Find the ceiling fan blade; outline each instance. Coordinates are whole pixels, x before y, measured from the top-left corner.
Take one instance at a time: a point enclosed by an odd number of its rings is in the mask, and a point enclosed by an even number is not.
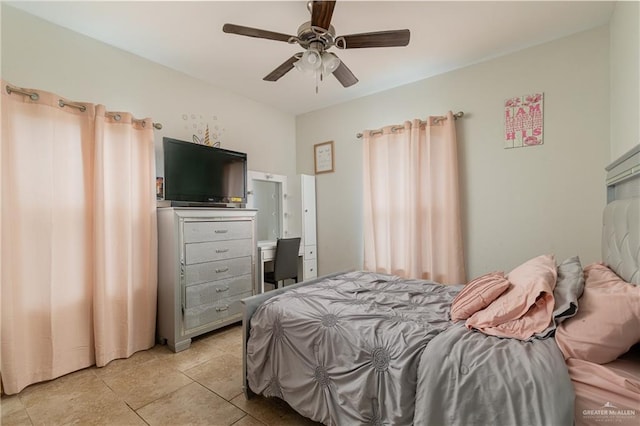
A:
[[[300,58],[298,53],[287,60],[275,69],[269,74],[262,79],[268,81],[276,81],[279,79],[292,69],[294,68],[294,63]]]
[[[312,1],[312,10],[311,25],[317,27],[327,30],[329,29],[333,12],[335,5],[335,1]]]
[[[349,87],[355,84],[359,81],[347,66],[341,61],[341,62],[337,69],[333,73],[337,80],[345,87]]]
[[[341,49],[363,48],[384,47],[395,47],[408,45],[410,38],[410,32],[407,28],[401,30],[397,30],[374,32],[356,34],[341,36],[336,38],[335,45]]]
[[[223,32],[251,37],[267,39],[279,41],[288,42],[293,36],[275,32],[259,29],[232,24],[226,23],[223,27]]]

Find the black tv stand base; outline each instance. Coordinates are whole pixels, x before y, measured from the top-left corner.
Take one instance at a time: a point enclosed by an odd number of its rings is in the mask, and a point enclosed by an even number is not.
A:
[[[157,200],[157,207],[187,207],[191,208],[195,207],[204,208],[245,208],[246,204],[234,203],[203,202],[180,201],[168,200]]]

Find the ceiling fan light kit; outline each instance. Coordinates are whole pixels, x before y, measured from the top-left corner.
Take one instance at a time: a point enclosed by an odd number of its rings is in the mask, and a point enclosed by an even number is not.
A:
[[[316,70],[322,66],[322,59],[319,52],[311,49],[304,52],[301,58],[296,63],[296,68],[300,68],[304,71],[312,71]]]
[[[325,73],[328,74],[333,73],[337,69],[341,62],[339,58],[335,54],[328,52],[324,52],[322,55],[322,62]]]
[[[335,6],[335,1],[309,1],[307,6],[311,13],[311,21],[305,22],[298,28],[297,36],[293,36],[275,32],[232,24],[224,24],[223,31],[227,33],[286,42],[292,44],[297,44],[306,51],[295,54],[262,79],[266,81],[276,81],[294,68],[304,73],[314,73],[316,78],[316,94],[318,91],[318,80],[322,80],[325,75],[333,74],[344,88],[357,84],[358,80],[348,67],[334,53],[326,51],[334,46],[340,49],[407,46],[410,39],[410,31],[406,29],[364,33],[341,36],[336,37],[334,27],[330,24]]]

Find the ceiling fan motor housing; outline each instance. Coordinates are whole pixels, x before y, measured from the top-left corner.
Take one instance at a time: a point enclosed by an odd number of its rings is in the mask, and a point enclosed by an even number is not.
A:
[[[328,30],[311,25],[311,20],[302,24],[298,29],[298,34],[296,42],[304,49],[308,49],[312,46],[321,52],[326,50],[335,44],[335,30],[332,24],[330,25]]]

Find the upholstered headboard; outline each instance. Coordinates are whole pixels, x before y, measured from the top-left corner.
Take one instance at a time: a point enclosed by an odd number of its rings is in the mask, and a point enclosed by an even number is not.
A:
[[[602,253],[603,261],[623,279],[628,282],[640,285],[640,145],[638,145],[607,167],[607,199],[608,203],[604,211],[603,218]]]

